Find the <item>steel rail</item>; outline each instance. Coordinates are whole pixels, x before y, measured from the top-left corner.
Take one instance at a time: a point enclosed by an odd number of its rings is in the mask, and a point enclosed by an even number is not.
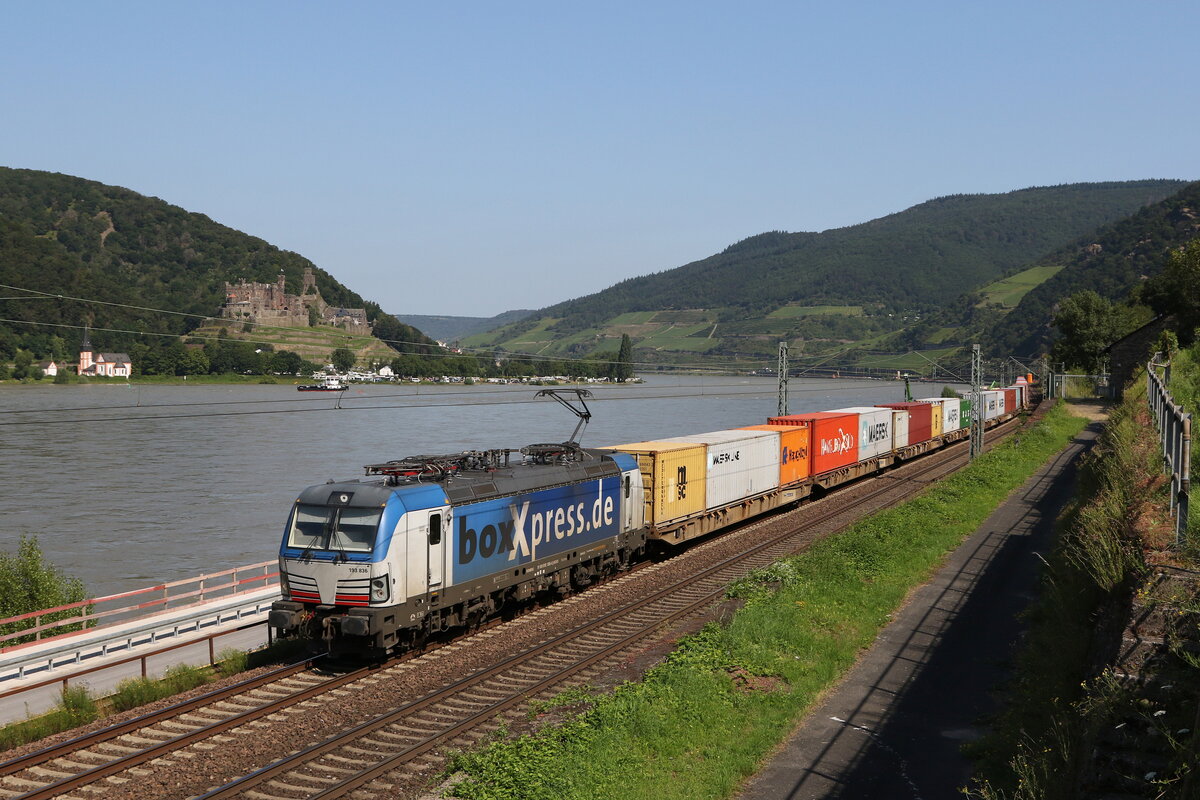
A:
[[[518,666],[624,618],[640,608],[646,608],[758,556],[783,546],[792,551],[788,542],[811,527],[848,512],[844,506],[822,510],[804,522],[804,529],[792,529],[774,536],[652,594],[630,602],[599,617],[435,691],[426,696],[339,733],[204,794],[195,800],[220,800],[240,796],[251,789],[285,775],[374,732],[397,723],[470,688],[491,680]],[[387,757],[350,777],[308,796],[308,800],[324,800],[345,796],[462,733],[563,681],[662,629],[705,608],[724,595],[728,583],[721,581],[720,585],[665,616],[657,617],[590,655],[527,686],[521,686],[511,694]],[[952,466],[946,475],[962,467],[952,463],[965,439],[941,449],[946,457],[918,463],[906,482]],[[889,482],[869,492],[858,504],[897,491],[899,484]],[[992,440],[1006,433],[1011,420],[992,429]]]

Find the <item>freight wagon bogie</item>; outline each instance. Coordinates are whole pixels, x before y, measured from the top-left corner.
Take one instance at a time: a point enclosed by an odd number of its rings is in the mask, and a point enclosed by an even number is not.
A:
[[[534,603],[554,601],[623,570],[653,549],[663,552],[781,508],[824,496],[827,492],[969,436],[970,421],[977,413],[990,428],[1018,414],[1028,400],[1026,391],[986,391],[966,400],[944,398],[772,418],[766,425],[588,450],[571,443],[409,458],[366,467],[368,479],[309,487],[295,502],[280,549],[281,600],[273,604],[268,623],[283,636],[300,636],[327,650],[370,656],[417,645],[444,631],[467,628]]]

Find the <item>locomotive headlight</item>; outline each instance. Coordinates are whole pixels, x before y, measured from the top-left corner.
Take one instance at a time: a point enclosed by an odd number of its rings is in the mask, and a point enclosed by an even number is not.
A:
[[[377,603],[386,601],[389,597],[389,577],[386,575],[374,578],[371,580],[371,590],[370,595],[371,601]]]

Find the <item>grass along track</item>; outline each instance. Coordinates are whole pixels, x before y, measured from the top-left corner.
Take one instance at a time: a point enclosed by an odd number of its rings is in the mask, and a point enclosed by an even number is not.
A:
[[[304,777],[312,768],[303,766],[296,782],[329,786],[332,775],[353,774],[334,782],[366,784],[455,737],[460,737],[503,712],[524,704],[531,695],[552,693],[569,681],[620,659],[628,649],[676,619],[696,614],[719,598],[730,581],[818,538],[813,527],[838,517],[847,520],[862,512],[864,503],[912,490],[914,481],[926,481],[958,468],[961,461],[961,443],[904,467],[906,479],[897,472],[851,486],[832,497],[843,497],[850,488],[864,494],[850,507],[833,499],[751,524],[661,563],[608,583],[610,593],[626,591],[618,585],[646,579],[647,574],[668,571],[705,550],[733,551],[710,566],[655,591],[637,590],[627,594],[659,599],[635,604],[625,602],[576,625],[568,635],[556,631],[550,643],[530,647],[518,658],[499,659],[480,667],[471,680],[451,688],[424,692],[420,701],[401,706],[401,713],[346,726],[349,731],[371,728],[365,735],[375,737],[369,749],[379,750],[379,737],[393,745],[416,734],[398,733],[425,712],[425,722],[469,715],[455,724],[426,730],[383,767],[378,762],[358,771],[346,766],[358,756],[332,753],[334,767],[317,768],[320,778]],[[0,767],[4,777],[0,794],[30,798],[54,797],[103,780],[105,796],[155,796],[155,782],[145,776],[167,771],[171,789],[156,796],[176,796],[191,766],[201,761],[191,744],[222,753],[230,743],[229,732],[242,735],[231,740],[253,745],[236,751],[265,750],[288,738],[277,731],[304,736],[285,711],[313,698],[343,704],[352,695],[366,696],[376,689],[388,670],[381,670],[364,679],[364,672],[329,679],[311,674],[276,676],[285,682],[269,685],[261,678],[254,684],[209,700],[205,711],[200,700],[104,732]],[[449,661],[455,648],[476,647],[474,643],[522,621],[518,620],[427,654],[414,654],[394,669],[421,670],[438,661]],[[563,607],[590,605],[593,591],[532,613],[557,621]],[[316,746],[344,747],[345,728]],[[199,771],[187,793],[203,792],[207,773]],[[746,546],[754,536],[765,540]],[[449,674],[462,674],[462,668],[452,668]],[[489,675],[493,683],[479,688]],[[293,763],[278,770],[295,770]],[[499,691],[505,685],[517,691]]]
[[[848,513],[835,501],[805,507],[805,525],[798,527],[784,515],[745,525],[736,532],[743,545],[733,554],[652,591],[621,590],[619,584],[645,579],[647,571],[607,584],[608,589],[636,598],[604,612],[582,624],[408,704],[327,739],[202,796],[204,800],[218,800],[241,796],[287,800],[302,796],[311,800],[344,797],[391,796],[407,777],[392,774],[447,743],[470,744],[461,739],[498,716],[526,706],[531,698],[552,694],[628,658],[630,650],[644,640],[710,608],[723,597],[731,582],[811,543],[813,527]],[[961,444],[906,466],[904,478],[889,474],[875,483],[853,506],[857,511],[892,502],[959,468],[962,452]]]

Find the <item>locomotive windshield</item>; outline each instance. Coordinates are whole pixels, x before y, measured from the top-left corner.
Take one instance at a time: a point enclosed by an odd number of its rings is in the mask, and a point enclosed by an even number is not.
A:
[[[333,507],[297,504],[293,516],[287,545],[296,548],[347,552],[371,552],[382,513],[382,509],[374,508]]]

